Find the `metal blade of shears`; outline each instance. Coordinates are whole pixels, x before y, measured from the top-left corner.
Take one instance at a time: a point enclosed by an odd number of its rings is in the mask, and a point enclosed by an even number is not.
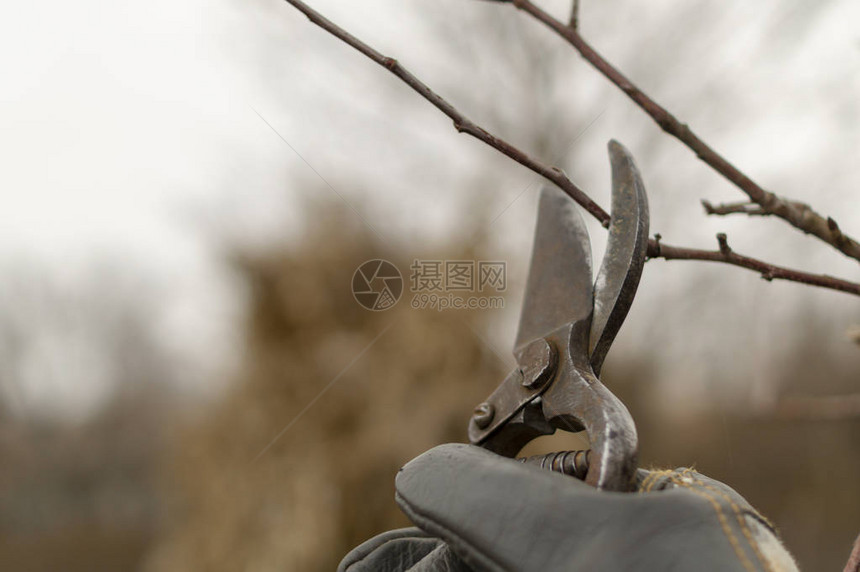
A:
[[[639,282],[647,248],[648,211],[644,188],[630,154],[619,144],[611,141],[609,147],[613,175],[612,214],[607,250],[597,280],[593,285],[590,245],[585,225],[574,202],[557,188],[545,188],[541,195],[531,263],[514,351],[518,366],[474,413],[469,425],[470,441],[502,455],[513,456],[530,440],[558,429],[587,432],[592,447],[591,462],[585,481],[602,490],[624,491],[631,489],[637,463],[638,442],[635,425],[625,406],[600,381],[596,374],[628,311]]]
[[[532,342],[543,338],[563,325],[588,319],[593,309],[592,280],[592,264],[589,239],[585,224],[574,202],[562,191],[554,187],[544,187],[541,193],[530,267],[514,350],[515,356]]]
[[[613,139],[608,145],[612,170],[612,196],[611,219],[606,250],[594,287],[594,311],[591,329],[589,347],[591,365],[595,375],[599,375],[606,355],[628,313],[637,289],[645,262],[648,242],[649,218],[648,203],[643,182],[632,157],[625,147]]]
[[[513,457],[526,442],[538,435],[552,433],[554,429],[544,422],[537,397],[549,387],[558,371],[557,361],[568,362],[572,343],[582,367],[588,367],[588,336],[593,305],[590,243],[584,222],[574,202],[556,187],[545,187],[541,193],[530,268],[514,351],[519,367],[512,371],[492,395],[476,409],[469,426],[470,441],[501,454]],[[570,330],[574,323],[577,334],[572,336]],[[523,411],[530,402],[534,405],[528,412]]]

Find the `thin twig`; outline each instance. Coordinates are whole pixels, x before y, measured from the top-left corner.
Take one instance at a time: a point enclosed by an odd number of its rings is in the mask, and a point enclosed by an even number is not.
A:
[[[579,20],[579,16],[580,0],[573,0],[572,5],[570,18],[569,22],[569,26],[574,30],[578,30]]]
[[[768,214],[758,204],[746,201],[734,203],[727,203],[715,205],[706,200],[702,200],[701,203],[707,214],[721,216],[738,213],[750,216],[762,216]]]
[[[392,72],[420,95],[453,120],[456,130],[469,134],[553,182],[581,205],[604,226],[608,226],[610,215],[573,183],[560,169],[543,163],[472,122],[450,104],[392,58],[384,56],[324,17],[300,0],[285,0],[307,16],[309,20]],[[812,274],[771,265],[762,261],[736,254],[729,249],[723,236],[720,243],[722,251],[707,251],[661,244],[657,238],[649,241],[649,257],[670,260],[679,259],[712,261],[721,262],[757,271],[768,280],[783,279],[860,295],[860,285],[828,276]]]
[[[396,59],[385,56],[318,13],[300,0],[285,0],[307,16],[311,22],[319,26],[391,72],[452,120],[457,131],[468,134],[496,149],[515,161],[553,182],[606,227],[611,216],[569,179],[561,169],[544,164],[501,138],[494,135],[474,123],[400,64]]]
[[[511,3],[547,26],[568,42],[593,66],[626,94],[666,132],[680,140],[704,162],[721,174],[746,194],[752,201],[761,206],[765,214],[777,216],[802,231],[813,235],[854,259],[860,260],[860,243],[842,233],[832,218],[822,216],[805,203],[784,198],[765,190],[709,146],[688,127],[643,92],[606,60],[585,41],[576,29],[561,22],[528,0],[495,0],[506,3]]]
[[[849,557],[848,561],[845,566],[843,572],[860,572],[860,536],[859,534],[854,543],[852,551]]]
[[[776,280],[785,280],[844,292],[860,296],[860,284],[826,275],[808,273],[775,265],[753,258],[736,253],[728,245],[726,235],[721,233],[717,235],[719,250],[712,251],[671,246],[660,242],[659,236],[649,241],[648,258],[661,258],[667,260],[694,260],[718,262],[732,265],[758,272],[762,278],[769,281]]]

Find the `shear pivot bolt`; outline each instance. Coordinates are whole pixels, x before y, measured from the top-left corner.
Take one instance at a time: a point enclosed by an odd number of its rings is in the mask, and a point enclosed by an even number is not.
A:
[[[552,376],[555,372],[557,357],[555,349],[547,340],[540,339],[528,345],[518,356],[518,362],[522,364],[521,371],[523,376],[522,385],[528,389],[535,390],[540,389]]]
[[[495,412],[494,407],[489,403],[485,402],[476,407],[473,414],[473,419],[478,427],[481,429],[485,429],[493,420]]]

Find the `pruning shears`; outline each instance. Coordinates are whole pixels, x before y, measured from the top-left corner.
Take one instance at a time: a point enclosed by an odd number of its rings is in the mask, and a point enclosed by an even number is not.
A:
[[[604,359],[628,312],[639,283],[646,257],[649,221],[647,198],[641,177],[630,153],[617,141],[608,143],[612,174],[611,218],[607,246],[596,280],[592,283],[592,264],[589,239],[585,224],[573,200],[556,187],[546,187],[541,191],[531,262],[514,350],[517,366],[484,403],[477,407],[469,423],[469,441],[504,456],[513,457],[533,438],[554,433],[556,429],[587,432],[591,446],[583,471],[586,482],[602,490],[632,491],[637,466],[638,442],[635,424],[625,405],[598,379]]]

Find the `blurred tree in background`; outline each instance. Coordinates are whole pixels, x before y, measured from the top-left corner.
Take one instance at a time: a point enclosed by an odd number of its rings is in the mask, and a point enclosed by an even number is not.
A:
[[[160,516],[155,479],[163,453],[164,431],[181,409],[171,357],[152,325],[158,315],[156,286],[137,275],[106,265],[85,274],[81,282],[53,280],[37,269],[23,266],[0,286],[0,387],[3,397],[0,410],[0,569],[30,571],[135,569],[148,552]],[[44,380],[72,382],[45,388]],[[146,288],[148,297],[136,291]]]
[[[169,509],[148,569],[153,572],[188,570],[331,570],[348,550],[378,532],[408,524],[393,502],[393,479],[399,466],[435,444],[466,440],[465,430],[471,411],[506,373],[504,364],[479,333],[480,313],[411,310],[407,294],[391,312],[375,313],[362,309],[347,291],[354,269],[380,254],[370,232],[341,208],[330,206],[313,217],[320,223],[294,248],[235,259],[251,288],[244,365],[237,384],[214,406],[174,436],[163,484]],[[644,342],[638,350],[609,360],[603,378],[629,407],[639,427],[643,467],[690,466],[733,485],[779,525],[790,547],[808,569],[833,568],[844,562],[857,529],[860,467],[860,420],[809,423],[752,415],[749,411],[708,408],[692,416],[665,415],[676,404],[671,394],[656,392],[655,357]],[[810,360],[826,359],[826,350],[816,342],[816,326],[811,323],[806,340],[784,360],[784,376],[791,385],[838,388],[853,385],[857,362],[827,365],[843,375],[818,381]],[[483,246],[455,239],[442,252],[447,259],[474,259]],[[547,451],[582,444],[579,436],[560,435],[540,439],[530,452]],[[393,251],[386,254],[404,270],[410,262]]]
[[[258,207],[290,232],[287,239],[238,246],[220,235],[213,242],[227,250],[228,275],[242,284],[241,363],[224,389],[202,395],[188,389],[189,372],[167,347],[159,312],[168,290],[119,269],[93,272],[80,288],[6,268],[0,290],[0,570],[45,570],[331,570],[347,550],[379,531],[407,524],[393,500],[393,477],[404,462],[438,443],[464,440],[470,412],[509,370],[511,332],[518,308],[538,180],[461,135],[400,85],[327,38],[280,4],[243,2],[249,31],[226,50],[260,76],[271,100],[263,112],[303,155],[297,156],[249,110],[255,138],[270,140],[288,181],[277,193],[330,197],[334,203],[289,201],[284,222],[264,199]],[[857,392],[860,352],[842,333],[859,318],[853,299],[793,285],[766,284],[736,269],[648,263],[641,291],[603,372],[606,383],[628,405],[639,428],[643,466],[692,466],[733,486],[776,522],[805,570],[840,567],[860,526],[860,422],[856,417],[826,420],[773,407],[784,395],[834,395]],[[437,4],[387,3],[394,23],[378,30],[381,47],[402,39],[396,51],[468,113],[545,161],[561,164],[596,199],[609,188],[605,141],[616,136],[633,149],[649,187],[654,230],[712,245],[715,229],[743,239],[768,259],[800,258],[822,273],[842,262],[808,244],[802,234],[740,219],[703,220],[697,198],[731,196],[720,178],[707,171],[618,94],[578,63],[579,57],[515,15],[489,3],[456,1]],[[590,3],[584,21],[626,71],[724,147],[750,150],[742,159],[776,187],[811,193],[831,211],[858,221],[853,198],[835,191],[857,182],[851,167],[820,169],[846,148],[841,132],[856,133],[856,89],[832,77],[813,82],[806,74],[826,74],[834,44],[808,41],[833,30],[820,23],[839,2],[699,2],[637,4]],[[442,259],[504,259],[509,265],[507,308],[480,312],[412,310],[407,293],[394,309],[378,314],[361,309],[348,290],[354,269],[365,260],[385,257],[407,274],[413,257]],[[262,154],[263,144],[222,156],[233,169],[228,180],[206,183],[237,188],[233,211],[262,193],[238,156]],[[582,445],[581,437],[563,435],[540,439],[531,452]],[[40,391],[32,379],[46,373],[63,383]],[[91,385],[111,386],[103,401],[87,401]],[[820,142],[787,149],[776,144],[789,139]],[[342,196],[336,198],[312,171],[318,169]],[[362,216],[384,231],[383,241],[361,222]],[[799,60],[797,86],[783,82]],[[376,29],[362,4],[359,22]],[[596,251],[606,234],[593,224]],[[813,122],[828,136],[806,136]],[[222,388],[215,373],[207,384]]]
[[[375,314],[358,305],[349,290],[353,271],[364,262],[378,257],[380,247],[346,209],[332,206],[313,212],[316,225],[295,248],[234,258],[251,289],[244,366],[235,386],[196,423],[180,431],[172,442],[169,468],[164,479],[169,516],[151,564],[151,570],[331,570],[349,549],[376,532],[408,524],[393,502],[393,475],[404,462],[437,443],[463,440],[471,409],[505,372],[497,356],[470,330],[477,314],[411,310],[407,294],[393,310]],[[451,260],[473,259],[475,247],[453,240],[445,252]],[[387,254],[406,275],[410,262],[395,252]]]
[[[168,402],[169,393],[120,392],[100,415],[82,424],[48,422],[25,424],[7,415],[0,442],[6,469],[0,474],[1,562],[16,570],[132,569],[139,565],[149,572],[184,570],[331,570],[347,550],[377,532],[407,524],[393,501],[393,478],[399,466],[436,443],[463,441],[471,410],[506,375],[505,349],[493,348],[481,332],[493,327],[495,312],[411,310],[407,294],[393,310],[374,314],[357,305],[349,289],[352,273],[364,261],[384,255],[405,272],[411,261],[405,254],[384,246],[342,206],[319,205],[308,210],[316,224],[296,243],[230,257],[246,286],[248,310],[244,333],[244,359],[236,380],[219,398],[184,412]],[[843,562],[858,525],[860,420],[810,421],[782,418],[713,402],[685,416],[672,392],[659,391],[658,356],[644,338],[633,351],[611,354],[603,373],[607,384],[627,403],[639,427],[643,466],[691,466],[733,485],[779,525],[787,543],[807,569],[833,568]],[[829,325],[810,317],[800,342],[778,362],[786,387],[825,394],[855,387],[858,360],[835,360],[819,333]],[[466,225],[437,251],[443,259],[480,259],[486,247],[481,229]],[[580,445],[565,435],[541,439],[533,452]]]

